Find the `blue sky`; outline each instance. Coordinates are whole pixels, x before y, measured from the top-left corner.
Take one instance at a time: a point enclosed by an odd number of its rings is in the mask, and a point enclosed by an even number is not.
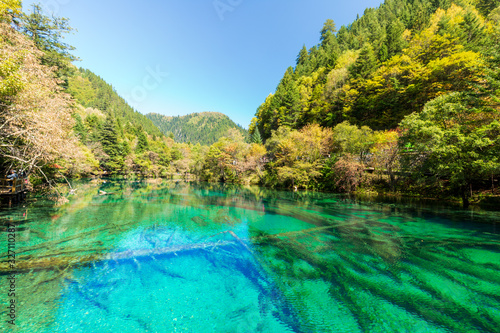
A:
[[[70,25],[79,31],[66,37],[65,41],[77,48],[74,54],[83,60],[75,63],[79,67],[87,68],[103,78],[138,111],[144,114],[154,112],[166,115],[183,115],[194,112],[217,111],[226,114],[237,123],[247,128],[257,108],[276,87],[287,67],[294,66],[297,55],[304,44],[308,49],[319,42],[319,33],[326,19],[333,19],[338,27],[349,24],[368,7],[378,7],[382,0],[353,0],[349,1],[325,0],[300,1],[296,0],[190,0],[146,0],[142,1],[92,0],[41,0],[23,2],[24,10],[28,10],[33,2],[40,3],[46,12],[70,19]]]

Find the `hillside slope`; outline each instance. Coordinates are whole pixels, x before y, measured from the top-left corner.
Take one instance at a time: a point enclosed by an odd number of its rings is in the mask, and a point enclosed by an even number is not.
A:
[[[90,70],[80,68],[76,74],[69,79],[69,84],[68,91],[76,100],[80,104],[85,107],[100,110],[107,116],[113,116],[115,120],[124,125],[129,124],[136,128],[141,128],[147,133],[151,135],[162,136],[161,131],[147,118],[142,114],[132,108],[123,98],[118,95],[112,86]]]
[[[247,131],[235,123],[227,116],[218,112],[203,112],[201,113],[195,113],[183,116],[175,116],[173,117],[152,113],[145,115],[166,135],[173,133],[176,142],[190,142],[194,144],[199,143],[202,145],[210,145],[214,143],[221,137],[225,135],[229,129],[235,128],[246,137]]]
[[[439,96],[454,92],[481,93],[490,89],[488,80],[498,77],[497,33],[493,27],[498,25],[500,17],[499,1],[437,0],[387,0],[377,8],[369,8],[351,24],[337,28],[333,20],[327,20],[321,31],[319,44],[308,49],[304,46],[298,54],[296,64],[288,68],[273,94],[269,95],[258,109],[249,129],[250,134],[257,128],[265,140],[271,136],[272,131],[284,126],[299,130],[308,124],[315,123],[331,128],[344,121],[360,126],[365,125],[373,129],[383,130],[396,128],[404,117],[414,112],[420,112],[426,103]]]

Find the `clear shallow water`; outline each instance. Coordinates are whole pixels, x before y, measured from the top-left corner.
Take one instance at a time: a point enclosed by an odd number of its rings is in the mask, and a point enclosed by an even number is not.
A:
[[[26,206],[1,211],[0,220],[16,223],[16,302],[16,329],[7,323],[8,285],[0,282],[1,317],[0,330],[25,332],[498,332],[500,325],[500,269],[499,212],[453,210],[444,206],[429,206],[404,203],[357,201],[339,195],[272,191],[255,187],[247,188],[203,184],[127,182],[112,181],[102,185],[76,184],[77,194],[69,197],[69,202],[58,207],[47,201],[29,201]],[[6,234],[3,228],[0,252],[5,260]],[[10,272],[3,268],[3,281]],[[103,189],[108,195],[97,195]]]

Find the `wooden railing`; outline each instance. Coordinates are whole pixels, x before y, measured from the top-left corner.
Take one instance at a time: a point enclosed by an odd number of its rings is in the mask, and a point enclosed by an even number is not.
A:
[[[25,183],[24,179],[20,178],[13,179],[11,180],[3,178],[4,179],[0,179],[0,193],[3,194],[16,194],[25,190]]]

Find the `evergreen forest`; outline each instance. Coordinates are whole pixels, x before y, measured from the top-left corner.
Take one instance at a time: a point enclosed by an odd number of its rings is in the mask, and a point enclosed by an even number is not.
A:
[[[239,125],[235,124],[228,116],[218,112],[203,112],[201,113],[195,113],[183,116],[169,117],[154,113],[147,114],[146,117],[150,119],[164,134],[172,138],[177,142],[205,145],[210,145],[218,141],[219,137],[225,136],[229,129],[236,129],[245,137],[248,135],[246,130]]]

